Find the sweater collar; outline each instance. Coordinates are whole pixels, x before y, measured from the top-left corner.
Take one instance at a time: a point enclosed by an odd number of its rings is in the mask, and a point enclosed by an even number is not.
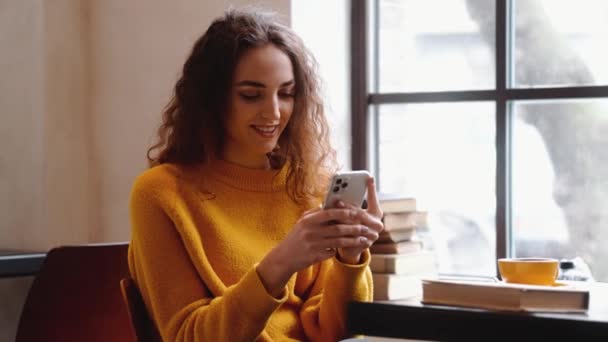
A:
[[[248,191],[265,192],[274,192],[284,190],[286,182],[286,177],[288,166],[287,162],[279,169],[254,169],[245,167],[222,160],[212,160],[208,166],[210,176],[219,181],[232,187]]]

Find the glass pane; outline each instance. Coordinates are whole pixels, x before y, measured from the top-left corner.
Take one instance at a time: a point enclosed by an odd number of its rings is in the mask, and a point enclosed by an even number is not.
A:
[[[608,249],[606,245],[608,238],[608,99],[596,100],[528,101],[514,103],[513,140],[513,233],[516,256],[540,256],[560,258],[572,258],[579,256],[589,265],[596,280],[608,281]]]
[[[429,220],[428,235],[438,255],[440,273],[495,276],[495,104],[486,102],[452,103],[393,105],[380,106],[379,184],[381,192],[405,194],[416,198],[420,209],[428,211]]]
[[[514,2],[515,37],[514,42],[514,87],[562,86],[575,86],[608,84],[608,50],[605,45],[608,40],[608,2],[595,0],[527,0]]]
[[[380,92],[400,92],[481,89],[495,88],[494,42],[495,22],[495,1],[491,0],[379,0],[379,62]]]

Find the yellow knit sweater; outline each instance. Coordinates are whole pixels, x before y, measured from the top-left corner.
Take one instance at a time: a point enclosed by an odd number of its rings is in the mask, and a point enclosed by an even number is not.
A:
[[[187,168],[170,164],[166,164],[149,169],[137,178],[132,191],[130,206],[132,226],[132,239],[129,250],[129,265],[131,274],[140,290],[148,310],[165,341],[287,341],[292,340],[335,341],[345,337],[345,305],[349,300],[368,301],[372,299],[372,280],[368,265],[370,252],[365,252],[360,265],[347,265],[334,258],[312,266],[294,275],[289,281],[280,299],[271,296],[263,286],[256,270],[257,263],[276,245],[282,240],[307,208],[296,204],[288,196],[285,190],[286,167],[280,170],[257,170],[244,168],[224,161],[215,161],[212,166]]]

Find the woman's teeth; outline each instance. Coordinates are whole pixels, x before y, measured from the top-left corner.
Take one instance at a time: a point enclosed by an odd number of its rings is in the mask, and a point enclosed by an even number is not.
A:
[[[259,133],[263,135],[271,135],[275,132],[278,127],[278,125],[274,125],[276,126],[253,126],[254,129]]]

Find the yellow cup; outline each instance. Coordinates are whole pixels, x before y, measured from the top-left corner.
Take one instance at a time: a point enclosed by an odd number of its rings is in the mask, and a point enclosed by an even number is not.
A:
[[[505,282],[512,283],[553,286],[558,275],[559,266],[559,262],[557,259],[547,258],[503,258],[498,260],[499,271],[502,278]]]

